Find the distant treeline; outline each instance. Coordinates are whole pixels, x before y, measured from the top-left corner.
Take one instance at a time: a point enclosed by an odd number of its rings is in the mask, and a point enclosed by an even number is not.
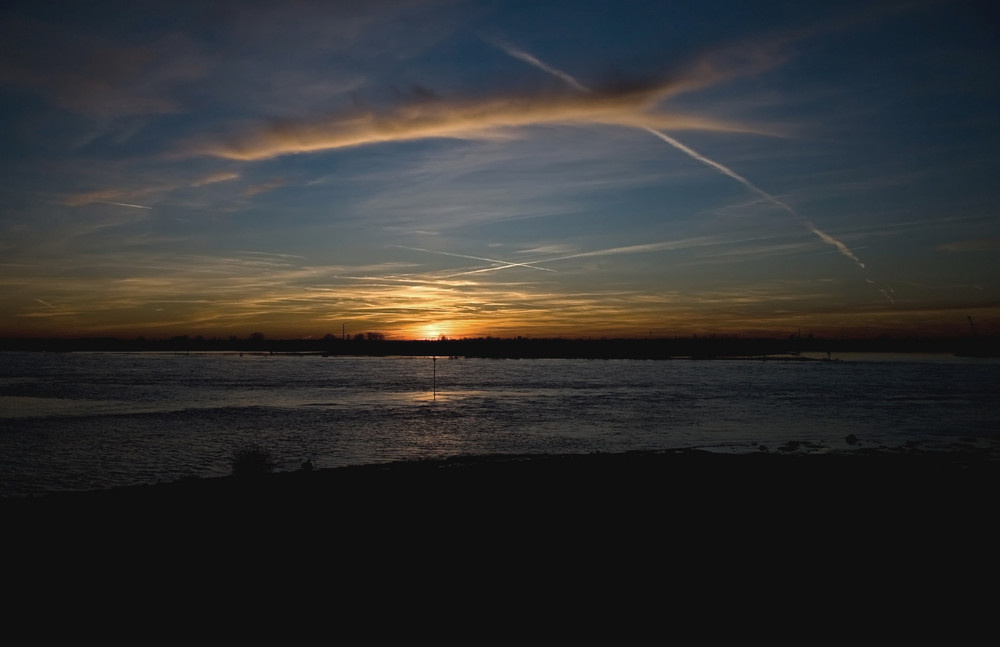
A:
[[[557,358],[644,359],[794,356],[803,353],[835,354],[849,352],[928,352],[983,356],[999,356],[1000,340],[992,338],[961,338],[957,339],[921,338],[828,339],[811,337],[765,338],[720,337],[584,339],[540,338],[486,338],[415,341],[387,340],[375,337],[304,339],[268,339],[256,335],[245,339],[210,339],[186,336],[163,339],[78,338],[74,339],[0,339],[0,350],[46,352],[226,352],[289,354],[318,354],[336,356],[448,356],[502,358]]]

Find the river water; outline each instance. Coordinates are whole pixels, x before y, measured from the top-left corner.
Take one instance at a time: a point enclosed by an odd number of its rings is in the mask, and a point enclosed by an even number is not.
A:
[[[730,360],[525,360],[407,357],[366,358],[218,353],[10,353],[0,353],[0,497],[64,490],[82,490],[231,474],[234,451],[255,444],[269,451],[279,472],[297,469],[308,459],[316,468],[473,454],[580,453],[700,447],[717,451],[835,451],[866,447],[902,448],[908,444],[931,449],[957,445],[996,448],[1000,440],[1000,360],[965,359],[942,355],[844,355],[829,361]]]

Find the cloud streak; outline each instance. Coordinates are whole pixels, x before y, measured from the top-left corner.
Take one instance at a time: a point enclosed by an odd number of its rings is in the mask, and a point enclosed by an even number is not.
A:
[[[533,263],[546,263],[583,258],[608,256],[613,255],[651,253],[717,244],[715,240],[708,238],[691,239],[671,241],[615,247],[574,253],[545,259],[528,263],[512,263],[497,267],[492,267],[466,271],[448,275],[443,278],[450,278],[495,271],[523,265],[538,269],[547,269],[538,266]],[[508,263],[504,261],[493,261],[500,263]],[[466,256],[466,258],[478,258],[476,257]]]
[[[512,57],[522,60],[559,78],[575,89],[579,91],[589,92],[589,89],[582,85],[574,78],[568,74],[550,66],[528,53],[506,42],[499,39],[486,39],[491,43],[503,50]]]
[[[841,241],[821,230],[812,222],[802,216],[790,206],[757,186],[741,175],[733,171],[727,167],[704,156],[666,134],[648,127],[642,128],[696,160],[713,168],[737,181],[770,203],[786,211],[800,220],[806,225],[808,229],[826,243],[835,247],[843,255],[850,259],[861,269],[865,269],[864,263]]]
[[[236,180],[240,178],[240,174],[233,172],[217,172],[193,181],[190,185],[192,187],[199,187],[211,184],[215,184],[221,182]]]
[[[153,207],[146,206],[127,203],[99,201],[100,204],[104,204],[134,208],[150,210]]]
[[[684,144],[647,124],[637,124],[637,127],[657,137],[692,158],[735,180],[768,202],[786,211],[798,219],[814,234],[824,242],[834,247],[843,255],[855,263],[863,271],[866,266],[850,249],[846,244],[820,229],[811,221],[800,214],[786,203],[760,188],[746,178],[725,166],[702,155]],[[589,93],[589,89],[578,82],[570,75],[547,65],[507,43],[497,43],[501,48],[510,55],[527,62],[546,72],[562,79],[580,92]],[[894,301],[891,290],[878,288],[890,303]],[[874,281],[866,279],[869,283],[877,286]]]
[[[702,115],[663,112],[658,106],[668,98],[716,83],[728,77],[754,72],[775,64],[775,57],[761,54],[738,61],[700,61],[679,73],[647,81],[614,82],[590,91],[571,77],[507,43],[494,40],[494,44],[509,54],[560,78],[572,88],[571,92],[553,89],[523,94],[501,93],[490,96],[444,99],[424,90],[401,105],[382,111],[363,108],[314,120],[282,120],[234,133],[227,137],[210,137],[189,141],[182,145],[180,155],[200,155],[245,161],[260,160],[291,154],[314,152],[381,143],[433,138],[479,139],[494,137],[502,130],[549,124],[600,125],[639,127],[643,125],[670,130],[700,130],[780,135],[778,129],[717,119]]]
[[[397,245],[398,248],[448,256],[482,261],[497,264],[497,266],[463,273],[462,274],[492,271],[517,267],[525,267],[533,269],[551,272],[555,272],[556,270],[539,266],[532,262],[514,262],[449,252]]]

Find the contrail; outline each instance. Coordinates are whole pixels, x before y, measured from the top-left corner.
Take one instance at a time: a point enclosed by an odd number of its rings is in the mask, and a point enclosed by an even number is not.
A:
[[[487,39],[487,40],[506,52],[508,55],[526,62],[540,69],[561,79],[573,88],[582,92],[590,92],[589,88],[585,87],[570,75],[546,64],[530,54],[506,42],[499,39]]]
[[[505,265],[495,266],[460,272],[443,276],[442,278],[452,278],[460,276],[498,271],[521,265],[528,267],[532,267],[536,269],[540,269],[548,271],[557,271],[528,264],[507,264]]]
[[[497,267],[493,267],[461,273],[465,274],[499,270],[514,267],[526,267],[539,270],[551,272],[556,272],[557,270],[539,266],[532,262],[512,262],[475,256],[467,255],[435,250],[397,245],[398,248],[429,253],[469,259],[498,264],[501,266]],[[458,276],[458,274],[452,276]]]
[[[772,204],[786,211],[802,221],[810,231],[827,243],[835,247],[844,255],[856,263],[860,269],[865,269],[864,263],[842,242],[818,228],[814,223],[802,216],[790,206],[757,186],[744,177],[721,164],[714,161],[700,154],[673,138],[661,132],[643,125],[641,128],[654,135],[696,160],[705,164],[734,179]]]
[[[638,126],[694,159],[741,183],[747,188],[772,204],[786,211],[801,221],[814,234],[826,243],[834,247],[843,255],[850,259],[861,269],[865,269],[864,263],[841,241],[821,230],[810,220],[802,216],[791,207],[754,184],[744,177],[721,164],[702,155],[673,138],[648,126]],[[495,44],[509,54],[561,79],[579,91],[590,93],[590,89],[582,85],[571,76],[540,61],[535,57],[503,41],[493,40]],[[878,288],[889,301],[894,303],[893,297],[885,290]]]
[[[104,204],[134,208],[150,210],[152,209],[152,207],[132,204],[116,202],[100,201],[100,203]]]
[[[34,300],[50,308],[55,308],[55,306],[50,303],[39,298],[34,298]]]
[[[674,250],[707,245],[711,244],[705,239],[686,239],[688,240],[669,241],[601,249],[575,253],[567,255],[549,258],[534,262],[541,263],[548,263],[565,260],[581,258],[625,254],[647,253],[670,250]],[[491,267],[461,272],[446,276],[445,278],[494,271],[501,269],[506,269],[506,267]],[[528,265],[540,269],[548,269],[532,265]]]
[[[651,252],[683,248],[696,244],[691,241],[669,241],[665,242],[635,245],[582,252],[535,261],[527,262],[512,262],[462,254],[397,245],[398,248],[482,261],[501,264],[497,266],[464,271],[442,277],[447,278],[490,272],[507,269],[514,267],[525,267],[552,272],[558,272],[556,270],[538,265],[537,263],[547,263],[578,258],[611,255]]]

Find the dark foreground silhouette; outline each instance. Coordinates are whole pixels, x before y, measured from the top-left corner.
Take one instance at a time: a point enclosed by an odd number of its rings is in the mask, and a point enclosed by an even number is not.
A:
[[[210,479],[0,502],[5,579],[11,621],[29,620],[34,633],[62,624],[67,609],[82,614],[103,633],[112,619],[152,616],[143,632],[178,630],[202,633],[202,621],[212,619],[224,632],[256,635],[269,620],[291,633],[300,622],[323,623],[328,631],[440,633],[458,622],[480,636],[548,628],[558,634],[604,630],[616,643],[695,618],[700,632],[744,636],[794,629],[797,645],[805,636],[920,635],[937,626],[950,644],[978,635],[977,618],[993,618],[992,590],[997,574],[995,515],[1000,469],[989,455],[965,452],[907,454],[861,450],[844,455],[760,454],[736,455],[691,451],[653,453],[478,457]],[[41,607],[51,620],[44,626],[33,620]]]
[[[989,454],[972,451],[940,451],[910,452],[870,450],[823,454],[734,454],[695,450],[610,454],[457,457],[446,459],[182,481],[93,492],[66,493],[0,502],[0,513],[15,533],[32,528],[22,522],[133,528],[148,522],[176,532],[216,530],[251,533],[270,528],[289,538],[329,526],[339,536],[469,533],[476,527],[492,527],[500,533],[585,532],[592,526],[613,527],[622,532],[650,531],[668,524],[674,535],[706,528],[736,535],[751,527],[799,532],[820,523],[833,531],[876,529],[902,533],[937,524],[970,533],[991,524],[1000,482],[1000,463]]]

